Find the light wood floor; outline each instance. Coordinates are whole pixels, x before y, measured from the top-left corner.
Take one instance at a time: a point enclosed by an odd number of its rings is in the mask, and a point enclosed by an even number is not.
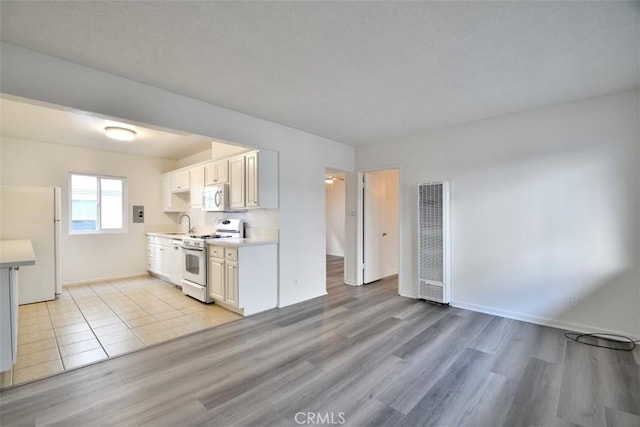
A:
[[[140,277],[65,287],[62,293],[55,300],[19,306],[17,362],[11,371],[3,372],[0,378],[2,387],[18,384],[133,351],[197,331],[238,319],[240,316],[213,304],[205,304],[184,295],[177,287],[151,276]]]
[[[567,341],[559,330],[453,308],[446,308],[397,296],[395,277],[357,288],[342,285],[341,259],[329,258],[329,295],[296,305],[246,318],[117,358],[3,391],[0,396],[0,423],[4,426],[27,424],[58,424],[78,426],[102,424],[129,425],[295,426],[309,421],[360,426],[384,425],[489,426],[505,425],[584,426],[640,426],[640,354],[594,348]]]

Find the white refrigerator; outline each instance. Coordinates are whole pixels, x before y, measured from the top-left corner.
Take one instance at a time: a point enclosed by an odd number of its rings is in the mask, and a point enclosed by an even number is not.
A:
[[[55,299],[55,295],[61,293],[60,246],[61,224],[61,191],[59,187],[47,187],[15,186],[1,185],[0,190],[0,239],[4,240],[25,239],[31,240],[36,260],[35,266],[31,266],[20,270],[20,276],[18,292],[18,304],[27,304]]]

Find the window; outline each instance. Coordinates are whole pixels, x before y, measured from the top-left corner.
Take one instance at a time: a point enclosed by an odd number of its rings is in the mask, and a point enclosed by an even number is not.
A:
[[[126,220],[124,207],[125,201],[126,179],[122,178],[79,174],[71,174],[70,180],[71,208],[70,234],[118,232],[125,231]]]

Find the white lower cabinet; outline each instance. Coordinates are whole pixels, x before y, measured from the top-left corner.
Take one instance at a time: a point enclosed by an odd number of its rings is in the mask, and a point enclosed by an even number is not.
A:
[[[169,280],[172,272],[172,252],[171,239],[157,236],[147,236],[147,265],[148,271],[155,275],[164,279]]]
[[[219,246],[209,245],[209,295],[218,303],[236,311],[240,309],[237,299],[237,265],[235,261],[237,258],[237,249],[233,248],[226,248]]]
[[[231,247],[224,247],[216,245],[209,245],[209,295],[219,305],[240,314],[248,315],[275,308],[277,304],[277,272],[278,264],[276,243],[260,245]]]
[[[210,297],[217,301],[224,301],[225,293],[225,266],[224,259],[222,258],[209,257],[209,291]]]
[[[225,303],[238,307],[238,301],[237,294],[238,296],[237,269],[237,264],[233,262],[225,261]]]

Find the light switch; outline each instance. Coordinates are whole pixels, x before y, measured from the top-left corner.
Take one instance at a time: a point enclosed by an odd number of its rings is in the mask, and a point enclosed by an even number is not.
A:
[[[132,217],[133,219],[133,223],[144,223],[144,206],[138,205],[134,205],[133,208],[133,213]]]

